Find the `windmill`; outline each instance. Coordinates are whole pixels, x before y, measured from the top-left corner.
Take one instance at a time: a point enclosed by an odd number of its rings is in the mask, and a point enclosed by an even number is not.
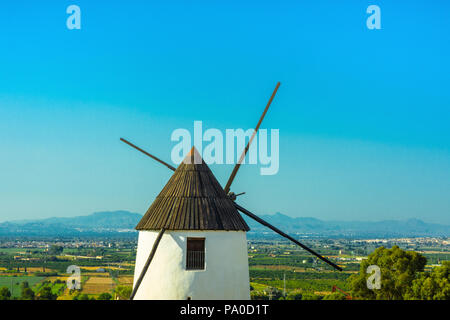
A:
[[[336,269],[342,271],[340,267],[235,202],[238,196],[244,193],[235,194],[229,190],[257,132],[280,86],[278,82],[238,162],[235,166],[224,188],[219,183],[194,146],[177,168],[174,167],[123,138],[120,140],[169,168],[174,173],[136,227],[139,233],[133,290],[129,299],[250,299],[250,294],[246,233],[250,229],[239,212],[244,214],[289,240]],[[147,272],[152,262],[151,272]]]

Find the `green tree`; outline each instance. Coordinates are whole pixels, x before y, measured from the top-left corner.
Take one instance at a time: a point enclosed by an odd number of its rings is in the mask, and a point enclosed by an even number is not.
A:
[[[80,294],[78,293],[76,294],[72,297],[72,300],[79,300]],[[72,294],[72,292],[69,293]]]
[[[97,300],[112,300],[112,295],[109,293],[104,293],[100,294],[97,298]]]
[[[75,295],[72,299],[73,300],[91,300],[87,294],[81,294],[79,293]]]
[[[323,297],[323,300],[346,300],[346,299],[345,295],[339,292],[334,292],[332,293],[327,295]]]
[[[40,289],[39,294],[38,292],[37,300],[55,300],[57,299],[57,295],[52,293],[51,287],[47,286],[44,286],[44,287]]]
[[[421,273],[417,279],[413,280],[411,288],[405,295],[405,299],[409,299],[432,300],[450,300],[450,261],[444,261],[442,266],[433,268],[432,272],[425,272]]]
[[[419,272],[423,272],[426,262],[426,258],[417,252],[401,250],[398,246],[394,246],[390,249],[380,247],[371,253],[366,260],[362,261],[359,273],[348,278],[353,296],[364,299],[377,300],[402,300],[405,296]],[[367,285],[367,279],[372,275],[366,273],[367,268],[372,265],[376,265],[380,268],[381,276],[381,289],[369,289]]]
[[[293,291],[291,292],[286,296],[286,300],[302,300],[302,293],[297,291]]]
[[[49,254],[54,255],[60,255],[63,251],[63,247],[61,246],[56,245],[52,245],[49,249],[48,252]]]
[[[118,295],[120,299],[127,300],[130,298],[132,292],[132,288],[133,287],[129,286],[120,285],[116,287],[115,292]]]
[[[263,291],[258,291],[254,290],[250,292],[250,296],[251,300],[269,300],[269,296]]]
[[[22,288],[21,295],[21,299],[24,300],[34,300],[35,298],[35,294],[33,290],[31,288],[27,287],[26,288]]]
[[[2,287],[1,289],[0,287],[0,300],[10,300],[11,298],[11,294],[10,290],[6,287]]]

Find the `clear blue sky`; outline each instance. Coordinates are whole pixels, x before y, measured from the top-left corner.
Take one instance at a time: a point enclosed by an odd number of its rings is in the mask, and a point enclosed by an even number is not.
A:
[[[258,214],[281,212],[293,216],[308,216],[330,220],[372,220],[419,218],[425,221],[450,224],[450,3],[446,1],[213,1],[3,1],[0,5],[0,220],[82,215],[96,211],[124,209],[144,213],[170,176],[170,171],[121,143],[118,138],[123,136],[166,160],[170,160],[170,133],[177,128],[192,129],[194,120],[202,120],[206,128],[253,128],[277,80],[282,85],[262,127],[280,129],[280,172],[274,176],[260,176],[257,166],[242,166],[233,187],[234,192],[247,191],[238,201]],[[71,4],[80,5],[82,15],[81,30],[67,30],[66,25],[66,7]],[[381,7],[381,30],[368,30],[366,9],[372,3]],[[213,165],[212,169],[221,183],[225,183],[233,167]]]

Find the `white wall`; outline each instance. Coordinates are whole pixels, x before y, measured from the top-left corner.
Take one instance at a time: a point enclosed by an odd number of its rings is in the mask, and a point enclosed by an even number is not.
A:
[[[248,261],[246,235],[245,231],[166,231],[161,240],[155,255],[145,276],[135,296],[134,300],[152,299],[183,300],[189,297],[194,300],[203,299],[207,300],[222,299],[250,299]],[[186,270],[186,243],[187,237],[205,237],[205,270]],[[134,280],[135,284],[148,257],[159,231],[140,231],[139,235]]]

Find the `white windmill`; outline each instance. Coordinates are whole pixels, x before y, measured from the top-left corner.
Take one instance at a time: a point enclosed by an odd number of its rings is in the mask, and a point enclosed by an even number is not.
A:
[[[136,227],[139,233],[133,289],[130,299],[142,300],[153,299],[165,299],[169,300],[184,299],[239,299],[244,300],[250,298],[250,292],[246,234],[249,228],[238,211],[243,213],[295,243],[337,269],[341,268],[296,240],[239,205],[235,201],[237,195],[229,191],[238,170],[280,85],[278,83],[248,143],[224,188],[223,189],[194,147],[180,165],[176,168],[122,138],[121,140],[171,169],[174,173]]]

